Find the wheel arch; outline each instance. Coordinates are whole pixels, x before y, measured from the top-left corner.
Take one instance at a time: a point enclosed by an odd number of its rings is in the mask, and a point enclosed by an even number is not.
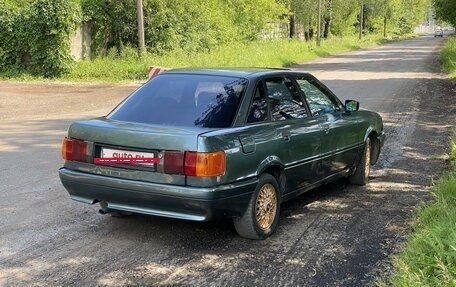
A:
[[[371,149],[371,165],[375,164],[377,162],[380,152],[380,148],[381,146],[380,141],[378,138],[378,132],[371,127],[370,126],[366,133],[364,139],[364,141],[365,143],[368,137],[370,139]]]
[[[285,172],[284,165],[280,160],[278,157],[273,157],[267,159],[261,163],[259,168],[257,172],[257,176],[259,176],[264,173],[267,173],[273,176],[276,180],[279,186],[280,198],[283,196],[286,186],[286,177]]]

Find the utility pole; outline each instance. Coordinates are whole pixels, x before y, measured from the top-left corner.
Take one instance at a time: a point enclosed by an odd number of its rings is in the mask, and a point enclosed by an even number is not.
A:
[[[321,43],[321,0],[318,0],[318,16],[317,33],[317,46],[319,47]]]
[[[361,0],[360,16],[360,20],[359,35],[359,39],[361,40],[362,38],[364,22],[364,0]]]
[[[143,5],[143,4],[142,0],[136,0],[137,12],[138,33],[138,52],[141,57],[144,53],[146,49],[145,50],[145,45],[144,26]]]

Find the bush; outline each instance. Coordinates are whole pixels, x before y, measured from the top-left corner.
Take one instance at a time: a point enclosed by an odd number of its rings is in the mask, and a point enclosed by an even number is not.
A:
[[[17,10],[6,2],[2,0],[0,0],[0,27],[2,27],[0,30],[0,70],[4,71],[13,66],[18,64],[18,55],[21,55],[17,51],[21,50],[18,46],[17,40],[18,36],[22,31],[17,31],[21,29],[18,26],[17,29],[13,29],[19,17],[19,14]]]
[[[47,77],[57,77],[68,72],[73,61],[70,55],[70,38],[80,20],[80,12],[76,0],[36,0],[30,5],[25,5],[21,7],[15,7],[2,0],[0,0],[0,24],[2,28],[0,31],[0,57],[2,60],[0,64],[0,71],[11,73],[18,73],[26,70],[35,75]]]

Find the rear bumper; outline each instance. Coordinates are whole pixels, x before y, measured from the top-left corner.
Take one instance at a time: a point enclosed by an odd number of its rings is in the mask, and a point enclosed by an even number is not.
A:
[[[118,210],[151,215],[198,221],[206,221],[216,217],[234,217],[242,214],[246,208],[257,183],[256,178],[238,183],[210,188],[203,188],[160,184],[109,177],[75,171],[65,168],[60,168],[59,173],[61,181],[73,200],[88,204],[92,204],[102,201],[107,202],[108,208]]]

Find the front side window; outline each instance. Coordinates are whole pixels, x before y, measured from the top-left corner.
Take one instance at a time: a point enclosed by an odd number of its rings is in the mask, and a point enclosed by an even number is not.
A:
[[[238,105],[247,85],[247,80],[241,78],[201,75],[163,73],[153,78],[129,97],[108,115],[109,119],[122,121],[164,125],[197,127],[220,128],[229,127],[233,122]]]
[[[271,119],[274,121],[280,121],[289,119],[304,118],[308,116],[306,111],[305,105],[299,93],[293,84],[291,80],[287,77],[275,77],[273,78],[269,78],[265,80],[267,91],[267,95],[269,100],[271,113]]]
[[[324,114],[331,113],[339,109],[338,105],[332,101],[330,97],[329,97],[324,93],[316,86],[305,78],[297,78],[296,80],[299,85],[301,89],[304,93],[308,102],[312,115],[315,116]]]

